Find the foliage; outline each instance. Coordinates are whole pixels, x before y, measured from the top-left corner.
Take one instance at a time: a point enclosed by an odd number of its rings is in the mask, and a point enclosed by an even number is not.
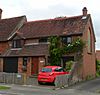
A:
[[[87,75],[86,80],[91,80],[95,77],[93,75]]]
[[[100,61],[98,60],[96,60],[96,76],[99,77],[100,77]]]
[[[50,37],[49,41],[50,43],[49,52],[51,61],[50,59],[51,62],[51,65],[59,65],[61,61],[62,51],[61,53],[60,42],[60,38],[55,36],[54,37]]]
[[[85,45],[83,41],[80,39],[79,38],[74,41],[73,42],[66,45],[63,45],[61,48],[60,41],[60,37],[54,36],[53,36],[49,38],[50,45],[49,50],[50,57],[51,65],[60,65],[62,55],[65,54],[69,53],[82,52],[84,45]]]
[[[82,40],[78,38],[79,39],[77,39],[71,43],[69,43],[69,44],[64,46],[63,48],[63,52],[66,54],[67,53],[73,53],[78,52],[82,52],[83,48],[85,44]]]
[[[6,90],[11,88],[7,86],[0,86],[0,90]]]
[[[66,68],[65,66],[66,71],[70,71],[72,67],[73,61],[70,61],[66,62]]]

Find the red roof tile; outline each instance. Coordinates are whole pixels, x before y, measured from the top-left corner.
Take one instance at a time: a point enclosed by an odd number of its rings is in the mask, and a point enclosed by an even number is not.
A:
[[[18,24],[21,20],[23,17],[26,17],[24,16],[19,16],[21,17],[16,17],[5,19],[1,19],[0,22],[0,41],[7,41],[7,39],[12,32],[15,32],[13,31]]]
[[[67,35],[76,34],[80,34],[81,32],[81,35],[84,29],[84,25],[85,26],[87,21],[90,16],[91,15],[87,15],[87,18],[85,19],[81,19],[83,18],[82,14],[81,16],[69,17],[60,18],[52,19],[44,20],[29,22],[25,23],[21,29],[18,31],[24,34],[22,35],[26,38],[42,37],[48,36],[59,35]]]

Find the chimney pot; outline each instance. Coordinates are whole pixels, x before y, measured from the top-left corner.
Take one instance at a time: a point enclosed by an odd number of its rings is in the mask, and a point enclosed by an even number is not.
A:
[[[0,7],[0,20],[2,16],[2,9]]]
[[[87,11],[88,11],[86,7],[84,7],[82,11],[83,11],[83,16],[86,16],[87,15]]]

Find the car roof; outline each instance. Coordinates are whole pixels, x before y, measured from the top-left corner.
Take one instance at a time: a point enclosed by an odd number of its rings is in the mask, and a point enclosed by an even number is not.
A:
[[[51,68],[53,70],[56,68],[62,67],[60,66],[46,66],[43,68]]]

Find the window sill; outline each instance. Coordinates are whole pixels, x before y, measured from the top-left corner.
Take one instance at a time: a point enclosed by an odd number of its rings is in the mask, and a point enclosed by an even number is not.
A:
[[[21,50],[23,48],[11,48],[11,50]]]

